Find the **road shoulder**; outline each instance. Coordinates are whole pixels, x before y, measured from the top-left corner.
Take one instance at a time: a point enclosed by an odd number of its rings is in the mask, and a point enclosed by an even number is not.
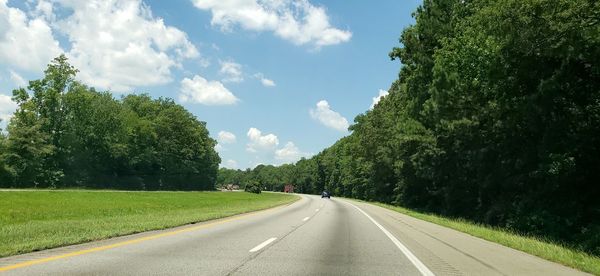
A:
[[[492,242],[443,226],[416,218],[388,209],[368,203],[351,200],[347,201],[355,204],[367,212],[376,220],[388,229],[436,274],[453,274],[504,275],[527,274],[560,275],[585,275],[585,273],[566,266],[543,259],[539,257]]]

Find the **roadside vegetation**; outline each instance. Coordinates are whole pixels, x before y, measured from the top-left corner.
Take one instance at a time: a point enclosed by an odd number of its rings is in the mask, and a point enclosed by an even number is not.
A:
[[[110,92],[97,91],[73,79],[78,71],[68,63],[66,56],[60,55],[49,64],[42,79],[30,81],[28,86],[13,90],[13,100],[18,104],[18,108],[8,123],[7,133],[0,132],[0,188],[86,188],[140,190],[214,190],[217,171],[220,159],[214,148],[216,141],[210,137],[206,125],[183,107],[168,98],[153,99],[144,94],[129,94],[116,100]]]
[[[294,183],[296,192],[319,193],[327,188],[333,195],[380,202],[483,224],[566,245],[600,257],[600,40],[600,1],[580,0],[426,0],[414,13],[416,23],[402,31],[399,47],[391,50],[389,57],[402,62],[398,79],[391,84],[388,94],[372,109],[356,117],[348,135],[312,158],[279,167],[263,166],[248,171],[220,170],[218,180],[227,183],[257,181],[270,189],[280,189],[284,183]]]
[[[292,202],[300,198],[294,195],[271,193],[256,194],[241,192],[141,192],[57,190],[22,191],[13,190],[9,191],[0,191],[0,257],[25,253],[45,249],[151,230],[160,229],[225,217],[268,208]]]

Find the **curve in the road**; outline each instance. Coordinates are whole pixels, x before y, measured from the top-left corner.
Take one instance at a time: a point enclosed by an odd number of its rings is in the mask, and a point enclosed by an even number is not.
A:
[[[369,204],[336,198],[324,199],[314,196],[301,195],[301,200],[287,206],[163,231],[155,231],[86,244],[66,247],[0,259],[0,270],[9,275],[61,275],[84,274],[107,275],[146,275],[171,274],[190,275],[435,275],[575,275],[581,272],[508,248],[479,239],[444,227],[426,222]]]

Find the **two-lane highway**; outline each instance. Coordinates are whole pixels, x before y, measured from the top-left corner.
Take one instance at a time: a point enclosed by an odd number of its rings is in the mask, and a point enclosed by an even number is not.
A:
[[[67,247],[0,259],[0,271],[9,275],[70,275],[74,274],[111,275],[155,275],[159,274],[202,275],[536,275],[577,275],[578,271],[514,250],[436,225],[405,216],[373,205],[338,199],[323,199],[319,197],[302,195],[302,199],[292,204],[274,209],[160,231],[155,231],[86,244]]]

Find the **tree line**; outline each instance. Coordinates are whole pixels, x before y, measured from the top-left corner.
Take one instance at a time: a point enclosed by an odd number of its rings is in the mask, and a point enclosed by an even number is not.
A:
[[[425,0],[414,14],[417,23],[404,29],[400,39],[401,47],[394,48],[388,56],[402,62],[398,79],[392,83],[388,94],[373,109],[356,117],[350,134],[312,158],[279,167],[261,166],[245,171],[221,169],[218,181],[259,181],[268,189],[281,190],[284,183],[294,183],[297,192],[314,193],[329,189],[334,195],[389,203],[452,217],[458,217],[566,243],[600,256],[600,63],[600,2],[589,0]]]
[[[109,189],[148,190],[210,190],[214,189],[220,159],[214,148],[216,141],[209,136],[206,124],[172,100],[164,98],[154,99],[145,94],[137,95],[131,94],[116,100],[109,92],[100,92],[74,80],[77,70],[69,64],[65,55],[60,55],[49,64],[42,79],[30,81],[28,87],[13,90],[13,99],[19,106],[8,124],[6,132],[0,132],[0,187],[27,188],[70,188],[75,187]]]

